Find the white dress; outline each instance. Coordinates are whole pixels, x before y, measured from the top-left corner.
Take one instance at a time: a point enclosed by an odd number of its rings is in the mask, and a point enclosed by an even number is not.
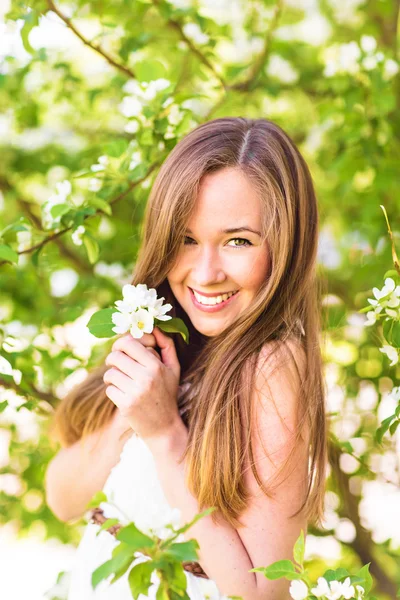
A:
[[[145,443],[137,434],[133,433],[123,447],[119,462],[113,467],[103,488],[108,500],[113,503],[103,502],[99,505],[104,511],[104,516],[112,518],[116,517],[123,526],[132,521],[141,530],[146,533],[153,533],[164,540],[172,532],[164,526],[171,524],[177,527],[184,524],[180,522],[180,509],[169,506],[159,480],[153,456]],[[76,551],[74,563],[70,575],[70,582],[67,600],[131,600],[132,596],[128,581],[128,576],[131,568],[113,584],[108,583],[111,577],[99,583],[93,591],[91,583],[91,574],[101,564],[112,558],[112,550],[119,543],[113,535],[106,531],[102,531],[97,535],[101,525],[89,522],[86,527],[79,545]],[[187,582],[187,593],[191,600],[221,600],[225,597],[219,591],[215,582],[185,571]],[[155,600],[159,582],[157,574],[153,573],[147,597],[140,593],[138,600],[150,599]],[[146,559],[139,553],[133,562],[132,566]],[[183,535],[176,541],[184,541]]]

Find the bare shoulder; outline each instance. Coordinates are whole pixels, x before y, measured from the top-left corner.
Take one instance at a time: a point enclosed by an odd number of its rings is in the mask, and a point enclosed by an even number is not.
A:
[[[301,416],[301,385],[306,373],[307,364],[305,350],[297,339],[290,339],[284,343],[272,342],[264,345],[259,355],[257,363],[254,384],[251,397],[253,418],[253,431],[258,433],[255,442],[260,458],[266,454],[275,458],[275,466],[278,467],[287,458],[295,438]],[[304,442],[308,437],[307,424],[303,422],[302,435]]]

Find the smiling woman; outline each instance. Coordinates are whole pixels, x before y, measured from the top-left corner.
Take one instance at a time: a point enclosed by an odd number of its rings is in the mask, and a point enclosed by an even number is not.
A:
[[[189,533],[199,541],[199,563],[214,588],[215,599],[225,594],[240,596],[245,600],[282,600],[288,597],[289,581],[268,581],[261,572],[251,571],[281,559],[291,559],[293,546],[302,529],[322,521],[327,447],[321,352],[319,347],[320,317],[316,273],[318,234],[317,204],[309,169],[290,137],[270,120],[237,118],[218,118],[194,129],[176,145],[160,169],[146,207],[142,243],[131,284],[145,283],[172,305],[171,315],[185,320],[191,339],[187,346],[179,335],[168,336],[156,328],[144,343],[129,336],[119,338],[103,364],[86,381],[63,399],[55,414],[55,434],[68,449],[114,422],[115,411],[123,411],[131,435],[118,461],[103,458],[104,468],[97,484],[118,499],[119,508],[132,520],[161,534],[168,519],[186,523],[203,509],[214,506],[218,510],[197,522]],[[113,537],[105,532],[97,535],[99,526],[90,522],[82,541],[69,600],[128,600],[131,596],[127,572],[113,585],[92,592],[89,579],[94,568],[112,555]],[[206,600],[207,594],[196,573],[187,573],[187,592],[191,600]],[[110,445],[120,427],[105,436],[105,443]],[[81,481],[71,476],[71,497]],[[144,597],[155,598],[157,581]],[[161,353],[142,348],[150,341]]]

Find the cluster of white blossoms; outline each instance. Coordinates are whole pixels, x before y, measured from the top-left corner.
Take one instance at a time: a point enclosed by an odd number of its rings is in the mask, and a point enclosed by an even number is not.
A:
[[[67,199],[71,193],[72,189],[71,183],[67,180],[56,183],[56,187],[57,193],[50,196],[47,202],[43,205],[42,210],[42,220],[44,228],[47,228],[54,224],[59,222],[62,215],[55,217],[52,216],[51,211],[52,208],[57,205],[66,203]]]
[[[71,236],[71,238],[74,244],[78,246],[82,245],[83,241],[82,238],[85,232],[86,231],[84,226],[80,224],[74,231]]]
[[[366,315],[367,319],[365,323],[366,326],[374,325],[379,318],[385,316],[398,321],[400,320],[400,285],[396,286],[395,281],[388,276],[385,280],[384,287],[380,290],[374,286],[373,291],[374,298],[369,298],[368,301],[372,306],[372,310],[368,311]],[[379,350],[383,353],[386,354],[391,361],[390,366],[396,365],[399,359],[398,349],[390,345],[386,344]]]
[[[114,303],[118,310],[112,314],[112,322],[116,325],[112,329],[115,333],[120,334],[130,331],[132,337],[138,339],[142,337],[144,333],[152,333],[154,326],[154,319],[165,321],[173,318],[164,314],[173,308],[171,304],[163,304],[164,297],[158,299],[156,290],[153,288],[148,289],[146,284],[135,285],[127,284],[122,287],[123,299]]]
[[[347,577],[343,583],[335,580],[329,582],[323,577],[319,577],[318,580],[317,586],[309,590],[305,582],[301,580],[292,580],[290,587],[289,592],[293,600],[306,600],[310,593],[317,598],[321,598],[325,600],[349,600],[353,598],[357,600],[361,600],[364,596],[365,591],[363,587],[359,585],[353,586],[351,583],[350,577]]]
[[[396,286],[395,282],[392,278],[388,277],[385,281],[383,288],[380,290],[374,286],[373,291],[374,299],[368,299],[368,301],[372,306],[374,308],[366,313],[367,320],[366,325],[373,325],[381,315],[383,309],[388,317],[398,320],[400,319],[400,285]]]
[[[329,47],[324,50],[324,59],[325,63],[324,76],[329,77],[344,73],[353,74],[359,73],[362,68],[368,71],[375,69],[381,64],[383,65],[383,76],[385,80],[388,80],[396,75],[399,70],[399,64],[395,60],[386,58],[383,52],[376,51],[377,43],[375,38],[367,35],[362,35],[359,45],[355,40],[345,44],[335,44]]]
[[[156,97],[158,93],[169,87],[171,83],[168,79],[160,78],[149,82],[139,82],[135,80],[131,80],[126,83],[123,88],[129,95],[124,97],[118,108],[123,115],[128,118],[133,117],[141,117],[144,107]]]

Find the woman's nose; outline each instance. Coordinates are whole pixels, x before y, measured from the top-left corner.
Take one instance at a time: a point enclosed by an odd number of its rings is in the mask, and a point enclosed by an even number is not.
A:
[[[197,255],[194,261],[193,268],[194,276],[195,280],[199,286],[205,286],[215,282],[222,282],[225,278],[220,258],[217,250],[209,249],[202,249]]]

